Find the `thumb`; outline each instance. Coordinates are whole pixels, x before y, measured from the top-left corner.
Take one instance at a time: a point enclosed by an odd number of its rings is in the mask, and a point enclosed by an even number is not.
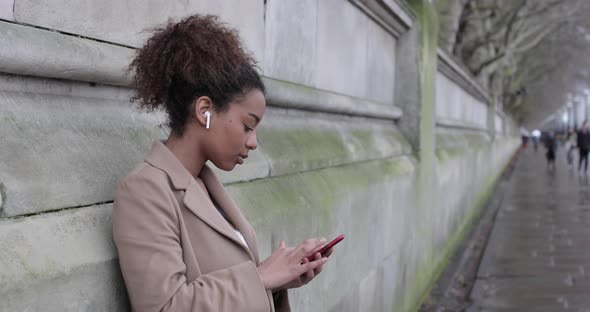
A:
[[[279,248],[285,248],[286,246],[284,241],[281,241],[280,246],[279,244]]]

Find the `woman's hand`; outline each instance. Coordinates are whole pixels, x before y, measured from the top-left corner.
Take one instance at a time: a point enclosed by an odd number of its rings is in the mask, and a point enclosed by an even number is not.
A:
[[[297,288],[302,286],[308,283],[320,273],[323,269],[323,264],[321,264],[313,270],[308,271],[292,280],[278,289],[275,290],[286,289]],[[319,252],[315,253],[313,262],[317,262],[319,260],[326,259],[333,253],[333,248],[330,248],[323,257]],[[308,263],[309,261],[307,257],[303,259],[303,263]]]
[[[275,290],[299,287],[307,283],[320,273],[328,259],[327,257],[323,257],[317,252],[323,245],[327,241],[324,239],[310,239],[293,248],[287,248],[282,241],[280,245],[272,254],[272,255],[262,262],[258,268],[258,273],[263,284],[266,289]],[[305,258],[316,251],[314,257],[315,261],[310,262]],[[326,254],[328,255],[333,251],[331,250]]]

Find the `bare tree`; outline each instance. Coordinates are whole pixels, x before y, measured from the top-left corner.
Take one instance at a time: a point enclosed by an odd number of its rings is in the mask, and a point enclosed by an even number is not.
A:
[[[441,47],[454,55],[465,65],[483,86],[487,88],[493,95],[503,99],[504,108],[518,119],[522,120],[531,110],[532,101],[526,99],[535,86],[542,86],[542,78],[554,77],[568,73],[568,77],[572,79],[578,75],[573,74],[584,61],[579,56],[579,52],[588,50],[587,38],[579,35],[580,29],[586,29],[586,13],[590,13],[589,1],[583,0],[436,0],[435,4],[439,13],[439,43]],[[562,99],[562,94],[552,100]],[[571,84],[559,86],[563,88]]]

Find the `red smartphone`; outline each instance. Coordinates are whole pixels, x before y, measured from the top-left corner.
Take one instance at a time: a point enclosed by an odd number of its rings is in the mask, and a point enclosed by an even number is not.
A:
[[[307,258],[310,262],[315,260],[314,257],[315,254],[319,252],[323,257],[325,254],[329,249],[337,244],[344,239],[344,235],[342,234],[327,244],[318,251],[312,255],[308,256]]]

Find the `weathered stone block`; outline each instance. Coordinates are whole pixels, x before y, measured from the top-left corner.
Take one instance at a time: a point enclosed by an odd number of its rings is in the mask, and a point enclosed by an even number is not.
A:
[[[116,184],[136,163],[142,159],[154,139],[164,137],[164,130],[157,127],[160,121],[157,115],[151,115],[134,110],[128,102],[112,99],[15,92],[0,92],[0,132],[4,134],[0,151],[0,182],[4,184],[5,194],[1,216],[13,216],[104,202],[112,200]]]
[[[13,15],[13,12],[14,0],[0,0],[0,19],[12,20],[14,19]]]
[[[125,289],[119,270],[115,248],[111,238],[111,204],[71,210],[25,218],[0,221],[0,297],[0,311],[129,311]]]
[[[436,120],[438,124],[444,125],[464,127],[478,129],[486,129],[487,125],[487,119],[488,109],[486,104],[472,96],[459,85],[447,77],[439,71],[436,76]]]
[[[270,0],[266,2],[265,29],[266,38],[264,68],[264,74],[272,78],[313,86],[316,67],[316,60],[317,48],[316,44],[317,30],[317,0]]]
[[[366,92],[364,97],[390,105],[394,103],[395,78],[396,64],[395,60],[396,56],[396,39],[379,25],[372,21],[368,22],[367,57],[367,69]]]
[[[316,87],[362,98],[366,96],[366,82],[368,77],[367,66],[367,47],[369,18],[348,1],[332,0],[320,0],[318,4],[318,22],[316,71]]]
[[[142,0],[77,1],[57,0],[40,1],[30,0],[15,0],[14,15],[16,21],[44,27],[87,37],[94,38],[127,46],[140,47],[149,36],[149,30],[172,19],[176,20],[195,13],[219,15],[223,21],[238,29],[248,48],[253,51],[257,58],[263,60],[264,46],[264,35],[263,1],[245,0],[172,1],[160,0],[150,1],[149,6]]]

